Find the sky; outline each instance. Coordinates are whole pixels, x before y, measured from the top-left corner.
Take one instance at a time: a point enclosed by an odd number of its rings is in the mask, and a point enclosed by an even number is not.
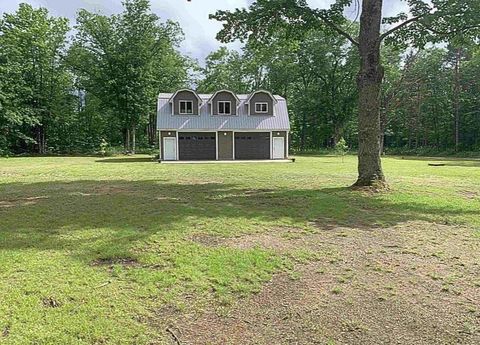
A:
[[[206,57],[209,53],[219,48],[222,44],[215,39],[216,34],[222,28],[221,23],[208,19],[209,15],[219,10],[231,10],[248,6],[254,0],[193,0],[189,2],[185,0],[151,0],[152,11],[159,15],[162,21],[169,19],[179,22],[185,34],[185,39],[181,46],[182,52],[196,59],[203,65]],[[46,7],[52,15],[65,17],[71,20],[71,25],[74,25],[77,11],[82,8],[107,14],[119,13],[122,9],[121,0],[0,0],[0,13],[13,12],[18,8],[19,3],[26,2],[36,7]],[[401,0],[384,0],[384,15],[389,16],[406,10],[405,2]],[[327,8],[335,0],[307,0],[310,6],[316,8]],[[226,45],[230,48],[238,50],[241,46],[239,41]],[[352,19],[355,15],[352,8],[345,13]]]

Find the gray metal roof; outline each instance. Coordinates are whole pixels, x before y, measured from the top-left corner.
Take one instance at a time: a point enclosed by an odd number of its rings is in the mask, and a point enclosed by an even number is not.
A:
[[[274,116],[262,115],[248,115],[248,109],[245,102],[250,95],[241,94],[236,96],[241,100],[237,110],[237,115],[211,115],[208,101],[212,96],[212,94],[198,94],[202,100],[199,115],[172,115],[172,109],[169,100],[173,94],[171,93],[160,93],[158,100],[157,130],[192,130],[196,129],[201,130],[290,130],[290,125],[286,100],[278,95],[274,96],[277,101],[274,105]]]

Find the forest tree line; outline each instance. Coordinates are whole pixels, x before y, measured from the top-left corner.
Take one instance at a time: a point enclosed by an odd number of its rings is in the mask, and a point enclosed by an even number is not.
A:
[[[4,14],[0,22],[0,154],[41,153],[96,153],[104,140],[111,148],[120,147],[126,151],[154,148],[156,143],[156,101],[158,92],[172,92],[179,88],[192,87],[205,94],[220,89],[228,89],[238,93],[248,93],[257,89],[266,89],[287,98],[292,126],[292,147],[299,151],[311,151],[334,147],[342,137],[354,149],[358,141],[357,109],[358,103],[357,79],[359,64],[358,50],[350,44],[345,36],[321,26],[314,26],[301,30],[278,30],[265,42],[248,41],[240,52],[223,47],[208,56],[204,67],[179,51],[183,33],[178,23],[162,20],[150,11],[149,0],[126,0],[122,14],[108,16],[80,9],[74,27],[65,19],[51,16],[45,8],[36,9],[27,4],[21,4],[17,12]],[[381,56],[385,72],[381,101],[381,124],[384,152],[480,151],[480,47],[474,42],[453,40],[445,44],[420,49],[383,47]],[[349,23],[343,28],[355,36],[358,31],[357,23]]]

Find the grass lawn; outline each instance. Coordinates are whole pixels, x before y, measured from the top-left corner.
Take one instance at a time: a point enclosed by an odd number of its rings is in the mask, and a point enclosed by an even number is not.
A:
[[[0,158],[0,344],[176,344],[175,336],[183,344],[353,344],[365,343],[480,344],[480,160],[445,160],[446,166],[432,167],[427,159],[386,158],[383,163],[392,191],[379,194],[348,190],[356,176],[356,158],[318,157],[300,157],[295,164],[244,164],[178,165],[156,164],[147,156],[105,158]]]

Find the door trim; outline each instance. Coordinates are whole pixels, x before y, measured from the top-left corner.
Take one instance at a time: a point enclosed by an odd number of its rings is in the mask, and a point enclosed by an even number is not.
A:
[[[163,140],[163,160],[167,161],[178,160],[178,141],[176,137],[164,137]],[[174,142],[175,154],[175,158],[173,159],[167,159],[166,156],[166,142],[169,140]]]
[[[274,132],[270,131],[270,155],[269,159],[273,159],[273,133]]]
[[[272,144],[272,159],[285,159],[285,138],[283,137],[273,137]],[[282,149],[283,153],[282,157],[276,157],[275,154],[275,140],[280,140],[282,144]]]

